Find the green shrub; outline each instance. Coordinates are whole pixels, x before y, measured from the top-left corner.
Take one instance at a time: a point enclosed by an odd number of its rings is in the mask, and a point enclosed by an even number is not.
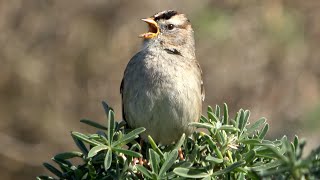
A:
[[[202,116],[199,122],[189,124],[202,129],[193,133],[191,137],[182,136],[176,144],[165,146],[155,144],[153,140],[149,135],[149,143],[144,144],[142,149],[137,140],[139,134],[146,130],[142,127],[134,130],[127,129],[124,122],[115,122],[113,110],[103,101],[103,106],[108,118],[107,126],[88,120],[81,120],[81,122],[101,130],[94,134],[84,134],[77,132],[71,132],[71,136],[80,150],[57,154],[51,159],[57,164],[58,168],[48,163],[44,163],[45,167],[57,177],[37,176],[38,179],[149,179],[186,179],[190,178],[211,179],[320,179],[320,147],[305,158],[302,158],[303,149],[306,142],[295,137],[293,142],[289,142],[286,136],[278,140],[273,141],[264,139],[269,127],[265,118],[261,118],[251,125],[249,121],[250,111],[240,109],[234,118],[229,117],[227,104],[223,104],[223,111],[218,105],[214,109],[208,106],[207,117]],[[178,157],[178,148],[182,148],[185,157],[184,161]],[[143,165],[134,162],[141,157],[145,158],[148,162]],[[80,164],[73,164],[70,160],[77,157],[82,160]]]

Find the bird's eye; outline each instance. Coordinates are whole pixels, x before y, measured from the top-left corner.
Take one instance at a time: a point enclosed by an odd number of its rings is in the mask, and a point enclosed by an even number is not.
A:
[[[174,25],[172,24],[170,24],[167,26],[168,30],[172,30],[174,27]]]

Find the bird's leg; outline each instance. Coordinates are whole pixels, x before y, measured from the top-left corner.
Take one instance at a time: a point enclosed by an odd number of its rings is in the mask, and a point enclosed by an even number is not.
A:
[[[142,154],[141,150],[142,152],[143,141],[141,137],[140,141],[140,145],[141,149],[140,150],[140,154]],[[139,164],[141,165],[145,164],[144,163],[143,157],[140,157],[139,160]]]
[[[181,147],[180,149],[179,147],[178,152],[178,153],[180,160],[185,160],[184,157]]]

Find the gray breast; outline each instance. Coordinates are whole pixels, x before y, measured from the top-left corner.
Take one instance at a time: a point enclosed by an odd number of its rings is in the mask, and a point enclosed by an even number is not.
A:
[[[169,55],[165,52],[157,54],[150,52],[141,51],[131,59],[126,69],[124,77],[122,93],[123,101],[123,109],[126,120],[131,128],[144,127],[148,130],[141,137],[146,139],[147,135],[151,135],[156,141],[164,144],[168,144],[179,139],[182,133],[190,134],[193,129],[188,126],[188,123],[199,120],[201,112],[201,77],[199,70],[193,66],[198,66],[193,60],[183,58],[173,54]]]

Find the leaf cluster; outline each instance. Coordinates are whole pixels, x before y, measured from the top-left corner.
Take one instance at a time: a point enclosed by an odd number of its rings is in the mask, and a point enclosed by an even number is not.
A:
[[[72,179],[76,180],[93,179],[200,179],[208,180],[213,179],[320,179],[320,147],[305,158],[301,158],[306,141],[295,136],[293,143],[289,141],[286,136],[278,140],[265,140],[269,127],[265,118],[261,118],[253,123],[249,124],[250,111],[241,109],[236,113],[235,118],[230,118],[227,105],[223,105],[222,110],[218,105],[214,109],[209,106],[207,112],[207,117],[201,116],[200,121],[189,124],[199,129],[189,137],[183,135],[177,143],[165,146],[155,143],[150,135],[143,149],[137,139],[140,133],[146,131],[143,127],[132,130],[125,127],[125,122],[115,122],[114,117],[114,111],[103,101],[103,106],[107,116],[107,126],[85,119],[80,121],[100,130],[95,134],[84,134],[77,132],[71,132],[71,136],[80,151],[72,151],[58,154],[51,159],[56,163],[56,167],[48,163],[43,164],[55,177],[45,175],[36,177],[40,179]],[[185,158],[179,158],[179,148],[183,153]],[[74,158],[79,158],[81,163],[74,163]],[[145,163],[137,163],[140,158],[145,159]]]

